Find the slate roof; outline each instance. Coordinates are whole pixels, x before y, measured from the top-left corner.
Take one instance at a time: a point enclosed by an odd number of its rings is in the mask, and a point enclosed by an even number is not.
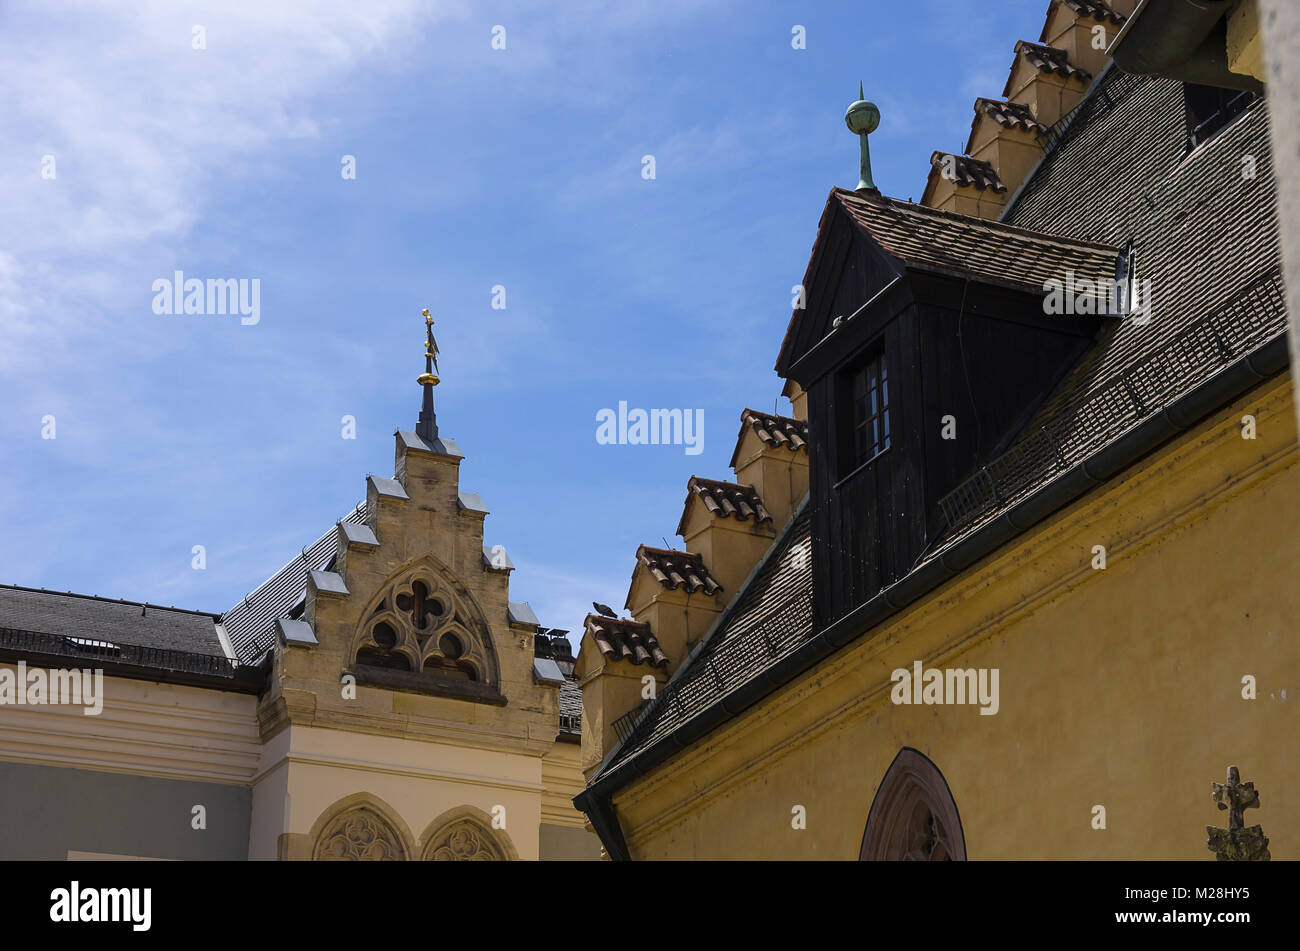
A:
[[[305,598],[307,576],[310,572],[326,570],[334,561],[337,551],[337,529],[332,525],[323,535],[221,617],[237,656],[245,663],[251,663],[276,644],[275,620],[296,616],[292,613]],[[366,525],[368,518],[366,506],[363,502],[340,521]]]
[[[583,710],[581,691],[575,673],[575,660],[570,642],[562,634],[552,637],[539,633],[534,638],[535,656],[554,660],[565,678],[559,689],[560,732],[573,737],[580,736]]]
[[[603,656],[615,660],[627,660],[636,665],[647,662],[653,666],[662,667],[668,665],[668,659],[661,649],[648,624],[628,619],[616,619],[590,613],[583,622]]]
[[[662,586],[671,590],[683,588],[691,595],[702,589],[706,595],[712,595],[721,589],[721,585],[711,575],[700,554],[677,550],[657,548],[641,545],[636,552],[636,567],[633,572],[634,581],[637,568],[644,566],[652,578]]]
[[[1109,69],[1077,110],[1055,127],[1044,160],[989,234],[1006,235],[1009,225],[1079,237],[1062,241],[1059,253],[1087,255],[1076,242],[1109,252],[1132,239],[1136,247],[1138,277],[1152,280],[1153,318],[1147,325],[1128,319],[1106,321],[1095,346],[1085,354],[1010,448],[1031,444],[1047,423],[1061,424],[1065,440],[1055,447],[1072,460],[1087,458],[1110,440],[1213,375],[1222,366],[1285,334],[1287,318],[1281,284],[1276,209],[1266,111],[1262,100],[1191,157],[1186,154],[1186,122],[1179,82],[1135,76]],[[718,701],[734,716],[724,699],[755,682],[812,636],[808,511],[803,509],[699,648],[636,721],[631,733],[594,779],[634,776],[628,761],[675,732]],[[963,240],[975,223],[945,228],[924,242],[899,234],[909,227],[927,234],[929,210],[837,191],[833,195],[870,217],[885,243],[929,245],[940,238]],[[934,559],[976,528],[978,522],[940,536],[926,556]],[[1056,470],[1031,471],[1021,496],[1043,488]],[[1140,410],[1130,395],[1146,367],[1151,388]],[[1243,154],[1256,157],[1256,178],[1241,175]],[[981,514],[983,522],[1015,501],[1011,498]],[[1080,414],[1078,407],[1102,398],[1092,415]],[[674,741],[683,746],[699,740],[687,730]]]
[[[710,513],[723,518],[733,518],[738,521],[750,520],[759,523],[772,520],[756,490],[750,485],[692,476],[688,483],[686,503],[677,533],[681,534],[685,526],[686,516],[691,498],[698,498]]]
[[[1070,122],[1068,130],[1005,217],[1031,228],[1067,229],[1096,240],[1135,243],[1138,277],[1151,282],[1152,319],[1146,324],[1131,320],[1105,322],[1097,343],[1068,374],[1028,426],[989,469],[1003,480],[995,507],[989,498],[962,498],[964,515],[928,557],[933,557],[1023,497],[1236,358],[1284,331],[1286,320],[1266,112],[1262,101],[1197,154],[1182,160],[1186,131],[1180,83],[1110,70]],[[1256,179],[1242,177],[1239,155],[1256,156]],[[1090,185],[1100,179],[1109,181],[1103,200]],[[1136,166],[1148,174],[1124,174]]]
[[[952,153],[948,153],[936,150],[931,155],[932,176],[937,175],[952,180],[959,186],[972,187],[978,190],[992,190],[998,193],[1005,193],[1008,189],[1002,182],[990,162]],[[951,177],[944,172],[945,163],[951,165],[952,171]]]
[[[831,194],[886,251],[908,265],[1041,292],[1047,279],[1059,279],[1069,269],[1081,278],[1114,280],[1120,248],[1113,244],[1023,228],[885,197],[879,197],[837,188]]]
[[[126,645],[224,657],[216,625],[217,615],[135,602],[0,584],[0,628],[108,642],[117,645]]]

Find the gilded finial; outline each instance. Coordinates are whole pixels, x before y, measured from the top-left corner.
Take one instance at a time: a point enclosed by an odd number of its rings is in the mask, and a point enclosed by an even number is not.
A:
[[[439,351],[432,330],[434,322],[428,309],[424,308],[421,312],[426,324],[425,358],[426,362],[425,372],[417,376],[417,383],[421,385],[424,391],[422,407],[416,430],[417,434],[426,440],[431,441],[437,438],[438,430],[433,404],[433,387],[439,384],[437,358]]]

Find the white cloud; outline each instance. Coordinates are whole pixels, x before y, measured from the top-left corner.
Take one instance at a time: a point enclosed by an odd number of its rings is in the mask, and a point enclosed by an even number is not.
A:
[[[395,64],[412,55],[416,30],[454,12],[445,3],[435,7],[412,0],[368,0],[364,3],[322,4],[291,0],[186,4],[157,0],[131,3],[87,3],[56,9],[41,3],[10,5],[0,45],[7,76],[0,88],[0,188],[6,196],[6,213],[0,220],[0,371],[34,378],[50,356],[77,347],[87,333],[102,332],[114,308],[143,295],[140,287],[126,286],[128,267],[148,249],[179,244],[211,209],[215,181],[240,175],[246,164],[284,142],[316,137],[330,95],[358,65],[379,60]],[[157,338],[114,327],[114,339],[124,353],[159,347]],[[192,49],[193,27],[204,27],[206,49]],[[40,177],[45,155],[54,156],[55,179]]]

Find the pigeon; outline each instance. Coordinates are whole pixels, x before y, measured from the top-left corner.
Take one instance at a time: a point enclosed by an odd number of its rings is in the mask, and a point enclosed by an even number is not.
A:
[[[617,616],[613,609],[604,604],[592,601],[592,603],[595,610],[603,616],[611,618],[616,618]]]

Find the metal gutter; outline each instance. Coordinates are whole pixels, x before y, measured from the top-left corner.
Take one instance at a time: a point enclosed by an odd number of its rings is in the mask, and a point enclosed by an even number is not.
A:
[[[612,858],[629,859],[625,841],[613,813],[612,797],[616,791],[764,698],[961,572],[1060,509],[1259,384],[1285,370],[1289,361],[1288,334],[1284,331],[1203,382],[962,539],[948,551],[889,586],[757,676],[717,700],[686,723],[587,787],[573,802],[590,817]],[[597,815],[613,820],[611,845],[597,823]]]
[[[1259,92],[1263,91],[1263,84],[1250,75],[1234,73],[1228,68],[1226,18],[1237,0],[1145,0],[1132,13],[1105,53],[1125,72],[1177,80],[1188,83]]]

